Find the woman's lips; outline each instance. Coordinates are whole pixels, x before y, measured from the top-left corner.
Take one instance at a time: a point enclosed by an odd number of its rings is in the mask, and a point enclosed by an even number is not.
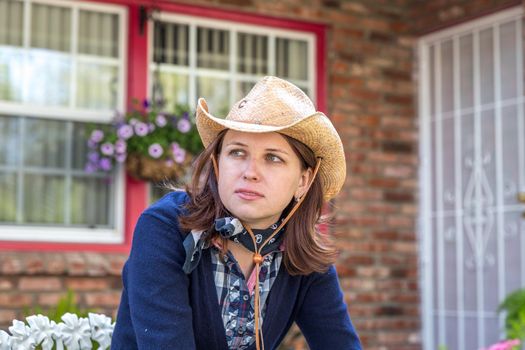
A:
[[[242,199],[247,200],[255,200],[263,197],[263,195],[257,192],[252,191],[248,190],[236,190],[235,193],[237,195]]]

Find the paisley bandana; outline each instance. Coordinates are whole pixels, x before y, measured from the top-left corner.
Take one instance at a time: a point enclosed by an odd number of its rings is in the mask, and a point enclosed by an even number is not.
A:
[[[255,249],[252,238],[237,218],[231,217],[223,217],[215,220],[215,230],[223,237],[231,240],[242,245],[249,250],[255,253]],[[199,230],[192,230],[185,238],[183,244],[186,254],[186,258],[183,266],[183,270],[186,274],[190,274],[197,266],[202,256],[202,250],[208,248],[204,242],[208,234],[207,231]],[[254,235],[256,239],[257,246],[261,245],[274,231],[282,221],[282,218],[266,229],[252,229]],[[275,250],[278,250],[282,242],[283,238],[284,226],[263,248],[261,252],[263,256]]]

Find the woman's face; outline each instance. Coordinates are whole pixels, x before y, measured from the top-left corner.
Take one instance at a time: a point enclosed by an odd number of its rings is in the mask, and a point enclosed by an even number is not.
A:
[[[228,129],[224,137],[218,163],[219,170],[218,189],[221,200],[226,208],[235,216],[252,228],[259,229],[266,229],[280,218],[282,212],[290,202],[292,198],[302,196],[306,190],[312,173],[311,169],[302,170],[300,160],[284,137],[277,133],[246,133]]]

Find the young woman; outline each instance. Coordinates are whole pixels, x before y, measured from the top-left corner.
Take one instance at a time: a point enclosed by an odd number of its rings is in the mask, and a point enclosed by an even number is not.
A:
[[[337,255],[327,236],[317,231],[315,224],[319,221],[323,203],[336,195],[344,182],[346,171],[343,149],[340,138],[328,118],[322,112],[317,112],[309,98],[293,84],[275,77],[266,77],[257,83],[245,98],[235,104],[225,120],[211,115],[204,99],[199,99],[196,118],[198,130],[206,149],[196,160],[192,183],[187,190],[170,193],[143,213],[136,226],[131,253],[123,271],[123,292],[112,341],[112,349],[268,349],[276,349],[294,321],[299,325],[311,349],[361,349],[360,342],[351,323],[333,264]]]

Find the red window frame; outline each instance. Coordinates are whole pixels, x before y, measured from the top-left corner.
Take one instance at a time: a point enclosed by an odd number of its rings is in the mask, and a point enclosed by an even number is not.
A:
[[[155,9],[161,11],[229,21],[277,28],[301,31],[314,34],[316,38],[316,45],[315,49],[316,61],[315,79],[317,104],[320,111],[326,112],[326,38],[326,25],[280,18],[247,12],[173,3],[166,1],[155,2]],[[132,237],[135,224],[147,203],[147,183],[135,180],[126,174],[125,185],[125,209],[124,242],[120,244],[73,243],[0,241],[0,251],[29,251],[33,250],[44,251],[88,251],[114,253],[128,253],[131,246]],[[128,13],[128,56],[127,79],[127,104],[131,106],[131,100],[135,98],[142,100],[148,96],[148,27],[146,23],[141,23],[141,6],[147,9],[150,4],[145,1],[142,5],[139,1],[127,0],[91,0],[94,2],[126,6]]]

